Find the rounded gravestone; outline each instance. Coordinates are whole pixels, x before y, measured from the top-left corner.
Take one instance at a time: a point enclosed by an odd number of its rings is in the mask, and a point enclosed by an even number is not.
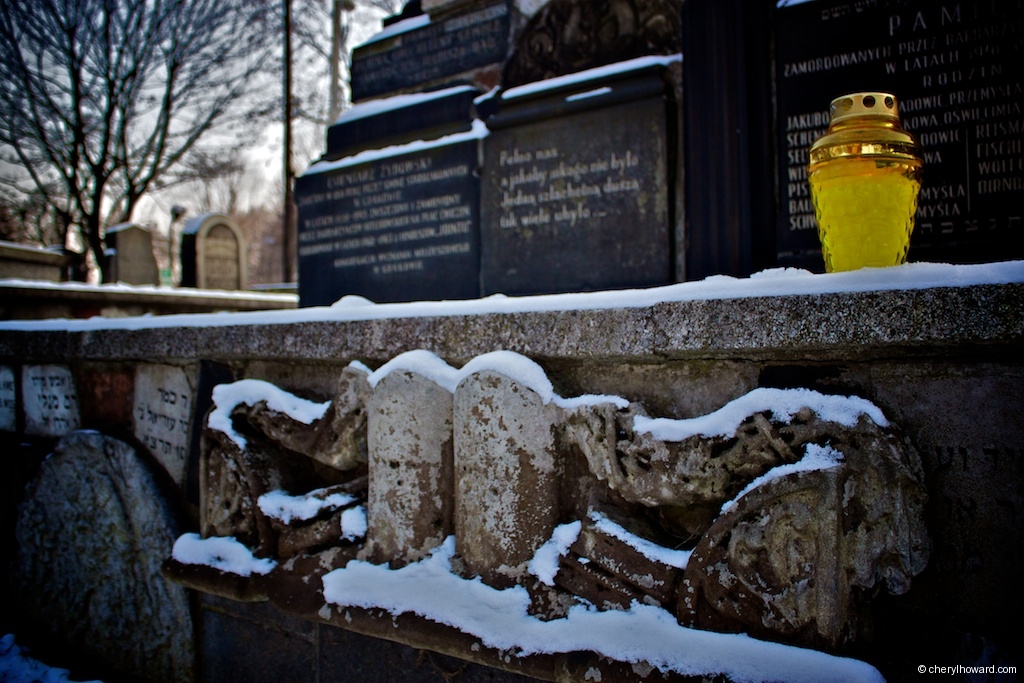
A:
[[[92,656],[110,664],[116,670],[152,683],[192,681],[194,657],[193,630],[186,590],[163,579],[160,568],[178,534],[176,522],[151,473],[129,445],[95,432],[77,431],[63,438],[30,484],[19,510],[16,532],[18,548],[13,577],[28,618]]]

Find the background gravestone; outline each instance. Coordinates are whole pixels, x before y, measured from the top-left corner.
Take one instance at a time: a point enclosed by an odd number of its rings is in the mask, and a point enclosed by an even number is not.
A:
[[[618,73],[587,72],[571,79],[511,89],[500,95],[496,113],[485,120],[492,133],[486,138],[482,196],[482,278],[484,294],[501,293],[516,295],[651,286],[674,281],[674,231],[672,223],[676,175],[669,156],[676,143],[672,134],[674,113],[665,74],[669,60],[639,60],[624,63]]]
[[[17,514],[17,556],[13,573],[22,616],[87,654],[113,664],[121,673],[156,683],[186,683],[193,679],[193,631],[186,589],[163,579],[159,568],[178,535],[177,524],[150,472],[128,445],[95,432],[74,432],[61,440],[52,456],[43,461],[36,477],[30,484]]]
[[[235,221],[224,214],[210,213],[191,218],[183,229],[181,247],[181,259],[182,269],[181,286],[205,289],[240,290],[247,287],[247,249],[245,240]]]
[[[76,388],[74,378],[69,368],[58,365],[39,365],[37,366],[23,366],[22,371],[22,402],[25,413],[25,432],[32,435],[50,437],[58,437],[79,428],[80,415]]]
[[[113,250],[110,280],[116,282],[141,285],[159,285],[159,271],[153,251],[152,235],[148,229],[133,223],[123,223],[108,228],[104,239],[108,250]]]
[[[806,175],[807,149],[828,126],[828,105],[833,98],[856,91],[886,91],[897,96],[904,126],[918,138],[925,160],[916,227],[911,239],[909,259],[960,263],[1024,257],[1024,210],[1020,201],[1024,188],[1024,22],[1024,7],[1020,3],[973,1],[940,3],[918,0],[896,3],[852,3],[835,0],[818,1],[782,7],[775,10],[778,174],[780,179],[777,230],[778,261],[782,264],[821,268],[822,261]]]

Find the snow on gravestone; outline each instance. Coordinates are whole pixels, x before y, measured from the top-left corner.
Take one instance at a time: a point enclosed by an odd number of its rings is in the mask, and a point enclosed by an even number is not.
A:
[[[79,407],[74,379],[69,367],[56,365],[23,366],[22,375],[22,396],[25,414],[25,433],[38,436],[59,437],[78,428],[80,421]]]
[[[86,653],[131,676],[143,676],[152,683],[192,681],[193,632],[186,589],[163,580],[159,567],[178,535],[177,524],[152,475],[129,445],[98,433],[79,431],[64,437],[27,488],[16,525],[17,557],[13,572],[15,594],[23,601],[21,614]]]
[[[193,392],[185,371],[178,367],[166,365],[139,365],[136,369],[135,389],[133,410],[134,434],[161,464],[179,486],[183,483],[190,440],[190,429],[193,399]]]
[[[14,373],[10,367],[6,366],[0,366],[0,431],[5,431],[12,432],[16,430],[16,393]]]

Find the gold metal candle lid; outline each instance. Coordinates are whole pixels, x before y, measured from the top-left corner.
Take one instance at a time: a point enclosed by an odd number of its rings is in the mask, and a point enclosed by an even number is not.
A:
[[[855,116],[884,116],[899,119],[898,105],[895,96],[889,93],[877,92],[862,92],[842,96],[832,100],[830,107],[830,124]]]
[[[862,92],[840,96],[833,100],[830,107],[830,124],[826,133],[813,143],[809,152],[810,169],[830,160],[845,157],[885,157],[910,161],[920,164],[919,148],[913,136],[901,127],[895,95],[882,92]]]

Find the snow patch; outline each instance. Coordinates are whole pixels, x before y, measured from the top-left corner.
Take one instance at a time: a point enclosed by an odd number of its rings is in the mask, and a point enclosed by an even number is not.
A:
[[[647,662],[661,669],[694,676],[723,674],[738,682],[764,681],[815,682],[825,680],[880,683],[884,680],[876,669],[865,663],[820,652],[756,640],[744,635],[707,632],[681,627],[670,613],[660,608],[634,603],[629,610],[601,612],[587,605],[572,606],[566,618],[543,621],[528,615],[529,595],[521,585],[498,591],[478,579],[462,579],[451,572],[451,561],[455,553],[455,538],[450,537],[426,559],[396,570],[356,560],[323,576],[324,598],[332,605],[385,610],[394,615],[412,612],[434,622],[449,625],[478,639],[486,646],[507,652],[508,656],[591,651],[619,661]]]
[[[733,508],[743,496],[757,488],[771,481],[794,473],[828,469],[842,465],[844,458],[841,452],[829,446],[822,446],[812,443],[806,445],[804,457],[796,462],[775,467],[753,480],[745,487],[731,500],[723,504],[719,514],[724,514]]]
[[[787,423],[803,407],[811,408],[822,420],[835,422],[848,427],[854,427],[862,414],[867,416],[880,426],[887,427],[889,423],[880,409],[872,403],[863,398],[828,395],[809,389],[788,389],[758,388],[728,403],[717,411],[698,417],[686,419],[652,418],[639,415],[634,418],[634,429],[641,433],[650,433],[653,438],[664,441],[677,442],[698,435],[709,437],[732,437],[742,422],[757,413],[770,412],[774,419]]]
[[[346,493],[336,493],[324,495],[326,489],[318,489],[295,497],[279,489],[259,496],[257,503],[264,515],[287,524],[293,521],[307,521],[313,519],[322,513],[335,511],[356,501],[356,497]]]
[[[13,634],[6,634],[0,640],[0,681],[7,683],[74,683],[68,678],[70,671],[61,668],[50,667],[27,655],[27,650],[17,645]],[[90,683],[102,683],[99,681],[91,681]]]
[[[554,586],[554,578],[558,571],[559,565],[559,558],[567,554],[571,545],[576,542],[582,527],[581,520],[557,526],[554,530],[551,538],[538,549],[526,568],[530,574],[537,577],[545,585]]]
[[[693,550],[676,550],[659,545],[632,533],[599,512],[591,512],[589,516],[599,530],[625,543],[649,559],[656,562],[681,569],[685,569]]]
[[[173,547],[172,558],[182,564],[208,566],[223,572],[240,576],[265,575],[276,567],[276,562],[270,559],[262,559],[254,557],[250,549],[232,537],[212,537],[204,539],[196,533],[186,533],[179,537]]]
[[[252,407],[262,401],[271,409],[284,414],[304,424],[310,424],[323,417],[331,401],[319,403],[306,400],[289,393],[266,381],[251,379],[244,379],[236,382],[214,386],[213,394],[214,410],[209,414],[208,427],[221,432],[228,436],[239,448],[244,450],[247,442],[244,437],[235,431],[231,421],[231,414],[235,407],[242,404]]]
[[[341,524],[342,530],[342,538],[346,540],[355,541],[362,539],[366,536],[368,523],[367,520],[367,512],[365,506],[358,506],[345,510],[342,514]]]

